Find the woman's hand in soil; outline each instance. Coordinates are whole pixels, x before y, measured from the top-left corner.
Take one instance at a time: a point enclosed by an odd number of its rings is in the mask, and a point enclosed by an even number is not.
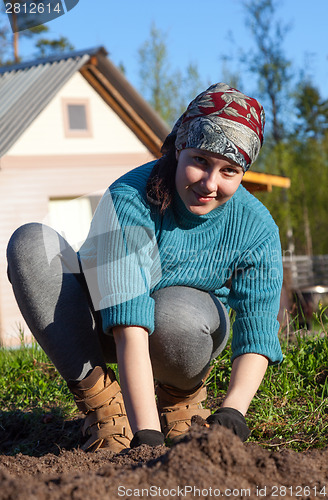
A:
[[[237,410],[233,408],[226,407],[220,408],[213,414],[209,416],[206,420],[209,424],[218,424],[225,427],[231,429],[244,443],[249,436],[251,432],[246,423],[245,417]]]
[[[135,448],[143,444],[154,447],[157,446],[164,445],[164,434],[159,431],[151,429],[146,429],[138,431],[134,434],[132,441],[131,439],[130,447]]]

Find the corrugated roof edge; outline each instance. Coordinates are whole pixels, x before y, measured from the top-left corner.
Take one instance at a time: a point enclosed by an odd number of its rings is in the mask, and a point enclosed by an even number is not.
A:
[[[90,55],[90,57],[99,53],[103,54],[105,57],[109,54],[103,46],[96,47],[84,50],[79,50],[61,53],[56,55],[45,58],[35,59],[29,61],[25,61],[21,63],[10,65],[0,67],[0,74],[8,72],[21,70],[26,68],[45,64],[50,63],[61,60],[65,60],[67,59],[81,57],[85,55]]]

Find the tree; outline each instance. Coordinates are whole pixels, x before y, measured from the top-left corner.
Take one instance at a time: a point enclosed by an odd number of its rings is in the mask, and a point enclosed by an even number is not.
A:
[[[328,101],[322,98],[318,89],[308,79],[299,83],[294,94],[296,114],[298,121],[295,131],[294,137],[290,139],[294,155],[293,162],[295,170],[295,187],[292,194],[295,201],[292,209],[303,215],[301,223],[295,226],[294,234],[298,241],[305,241],[304,249],[307,254],[313,254],[328,253],[328,238],[327,201],[326,187],[328,182],[328,153],[326,145],[328,136]]]
[[[277,4],[275,0],[249,0],[244,3],[246,11],[246,21],[252,33],[256,46],[255,51],[245,58],[250,71],[257,76],[259,91],[263,98],[267,115],[270,120],[269,138],[271,139],[272,145],[270,152],[270,162],[265,169],[277,174],[287,176],[289,166],[286,162],[286,148],[283,142],[290,132],[284,125],[290,121],[284,119],[284,111],[286,107],[288,92],[288,87],[291,77],[289,70],[291,64],[284,55],[283,46],[283,39],[289,28],[275,18]],[[279,190],[271,200],[271,205],[275,201],[274,207],[279,218],[280,226],[287,241],[288,250],[293,253],[295,248],[293,238],[293,229],[290,217],[290,194],[284,190]]]
[[[237,43],[235,39],[234,34],[231,30],[229,30],[227,38],[229,42],[230,49],[228,54],[221,54],[219,57],[221,61],[221,65],[222,81],[226,83],[232,87],[238,89],[243,89],[241,74],[239,70],[240,66],[239,59],[234,53],[237,47]],[[237,60],[238,61],[237,65],[237,69],[233,67],[233,62]]]
[[[140,67],[141,89],[147,99],[152,106],[161,116],[167,123],[171,123],[174,119],[175,104],[178,94],[178,86],[180,82],[180,75],[175,75],[175,81],[170,75],[167,50],[162,33],[156,27],[153,23],[150,32],[150,38],[140,47],[139,52]]]
[[[144,42],[139,51],[141,91],[145,97],[152,106],[160,115],[167,124],[171,126],[184,110],[189,101],[195,97],[203,88],[196,64],[190,63],[187,67],[184,75],[180,69],[176,70],[172,70],[170,66],[167,48],[165,41],[166,35],[156,28],[155,24],[152,24],[150,32],[150,38]]]
[[[9,28],[5,22],[4,23],[5,18],[3,12],[3,7],[0,3],[0,66],[9,63],[9,64],[13,62],[13,59],[8,58],[8,47],[10,44],[9,39],[13,36]]]
[[[275,0],[252,0],[244,3],[246,11],[246,21],[250,29],[256,44],[256,50],[247,57],[245,59],[251,72],[257,76],[259,90],[269,107],[265,107],[269,112],[271,123],[271,135],[275,144],[279,144],[286,134],[283,117],[284,102],[288,91],[288,85],[291,79],[291,75],[289,71],[291,63],[285,56],[283,50],[283,39],[290,27],[284,25],[279,21],[275,20],[276,6]]]
[[[22,60],[19,54],[19,40],[34,38],[48,31],[48,27],[44,26],[45,25],[41,25],[36,27],[25,30],[21,32],[17,32],[13,33],[13,45],[12,43],[13,49],[14,63],[18,63]]]
[[[327,128],[326,103],[317,90],[313,92],[312,86],[308,87],[308,82],[303,82],[301,87],[307,91],[299,93],[300,86],[297,87],[294,115],[294,120],[298,115],[300,122],[294,133],[279,145],[282,159],[291,180],[291,188],[288,192],[288,205],[285,201],[283,195],[284,191],[276,189],[269,193],[262,193],[258,196],[271,212],[279,227],[283,248],[287,249],[290,242],[287,235],[291,229],[296,254],[317,255],[328,253],[327,189],[328,181],[328,132]],[[275,149],[272,145],[262,151],[262,160],[268,166],[272,163],[275,157]]]
[[[74,48],[66,37],[60,37],[59,39],[51,40],[44,38],[39,39],[36,44],[36,47],[39,51],[39,55],[42,57],[46,57],[52,54],[64,52],[68,50],[73,50]]]
[[[296,116],[298,120],[298,125],[296,128],[297,135],[301,135],[307,137],[313,137],[317,139],[322,138],[325,133],[328,129],[328,100],[323,100],[320,95],[319,90],[309,81],[301,81],[298,85],[295,94],[295,102],[297,110]]]
[[[38,51],[36,54],[37,58],[67,50],[71,50],[74,48],[70,43],[66,37],[62,37],[52,40],[47,38],[37,39],[40,35],[49,32],[49,28],[45,25],[41,25],[18,32],[12,32],[5,23],[5,18],[3,15],[0,19],[0,66],[8,65],[18,63],[22,60],[20,53],[20,42],[23,43],[24,39],[32,38],[37,40],[36,45]],[[3,8],[0,4],[0,14],[3,14]],[[23,3],[22,0],[17,0]]]

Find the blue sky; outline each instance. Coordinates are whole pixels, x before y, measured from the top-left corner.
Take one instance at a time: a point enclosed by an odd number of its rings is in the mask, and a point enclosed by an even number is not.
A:
[[[102,45],[106,48],[112,61],[116,64],[123,63],[126,70],[126,75],[130,82],[138,88],[140,81],[139,76],[138,49],[149,36],[152,21],[166,36],[167,46],[172,70],[180,68],[185,69],[189,62],[197,63],[203,82],[222,81],[222,64],[219,56],[231,56],[234,62],[241,48],[247,52],[253,45],[250,33],[245,24],[245,15],[242,5],[242,0],[169,0],[160,3],[155,0],[115,0],[81,0],[75,8],[61,17],[48,23],[50,37],[66,36],[77,50]],[[318,87],[323,97],[328,98],[328,37],[327,32],[328,0],[278,0],[277,18],[290,25],[290,29],[285,39],[284,47],[286,56],[292,60],[295,75],[302,67]],[[22,41],[22,54],[30,59],[34,56],[32,46]],[[255,87],[254,81],[244,82],[244,92],[252,92]],[[236,61],[231,67],[236,69]]]

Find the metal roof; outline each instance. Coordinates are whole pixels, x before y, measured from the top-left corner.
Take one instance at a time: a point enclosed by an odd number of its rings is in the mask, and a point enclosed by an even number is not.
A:
[[[87,50],[70,52],[65,55],[46,58],[0,68],[0,158],[4,155],[61,88],[71,77],[77,71],[94,55],[100,52],[107,53],[102,47]]]

